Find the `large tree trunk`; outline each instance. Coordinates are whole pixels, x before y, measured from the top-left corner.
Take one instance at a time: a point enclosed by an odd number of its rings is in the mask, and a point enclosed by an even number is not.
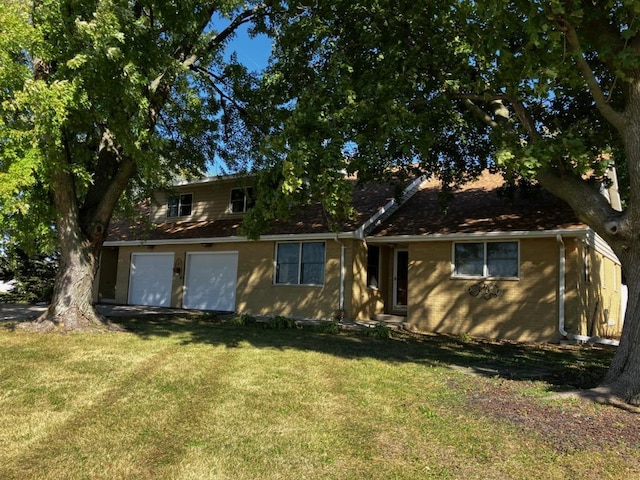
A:
[[[630,194],[627,209],[621,220],[612,222],[605,232],[611,234],[608,240],[620,258],[627,281],[629,295],[625,321],[619,347],[608,372],[599,390],[607,392],[635,405],[640,405],[640,236],[640,78],[628,84],[623,137],[630,184]]]
[[[619,398],[632,405],[640,405],[640,258],[630,264],[624,265],[627,274],[629,297],[623,330],[619,346],[605,378],[601,386],[593,391],[602,395]],[[636,244],[640,251],[640,244]]]
[[[69,222],[58,222],[66,225],[59,225],[60,251],[60,269],[56,278],[51,302],[47,310],[37,321],[45,329],[52,328],[63,331],[76,330],[103,330],[109,327],[105,320],[96,312],[93,302],[93,286],[97,271],[101,245],[90,242],[78,228],[70,228]]]
[[[48,310],[29,326],[41,331],[54,330],[63,331],[82,330],[99,331],[113,328],[106,321],[95,309],[93,302],[93,285],[96,277],[104,233],[109,222],[100,222],[90,218],[84,218],[80,215],[75,189],[75,181],[72,174],[61,169],[53,174],[53,186],[51,194],[58,215],[56,223],[60,253],[59,271],[55,281],[52,298]]]

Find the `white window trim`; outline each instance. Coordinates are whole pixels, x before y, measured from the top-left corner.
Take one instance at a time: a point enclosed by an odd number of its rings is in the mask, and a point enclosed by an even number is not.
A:
[[[322,241],[315,241],[311,240],[311,241],[276,242],[275,246],[273,268],[274,266],[273,283],[274,286],[301,287],[299,286],[308,287],[323,287],[326,282],[327,249],[326,242]],[[301,283],[302,267],[302,245],[306,243],[322,243],[324,247],[324,252],[323,265],[324,269],[323,276],[323,283]],[[281,244],[298,244],[299,246],[297,283],[281,283],[277,282],[278,254],[278,246]]]
[[[468,241],[460,241],[452,242],[451,249],[451,278],[456,279],[470,279],[475,280],[479,279],[488,280],[520,280],[520,240],[470,240]],[[487,243],[517,243],[517,276],[488,276],[487,255]],[[483,243],[483,275],[466,275],[456,274],[455,269],[455,248],[457,244],[463,244],[468,243]]]
[[[183,192],[176,194],[168,195],[166,199],[166,218],[182,218],[189,217],[193,214],[194,206],[194,200],[195,196],[193,192]],[[191,210],[189,215],[179,215],[181,207],[180,197],[186,195],[191,195]],[[178,215],[174,216],[169,216],[169,199],[178,196]]]

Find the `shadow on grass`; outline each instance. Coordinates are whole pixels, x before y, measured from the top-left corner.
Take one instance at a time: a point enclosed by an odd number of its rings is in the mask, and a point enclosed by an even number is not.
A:
[[[111,317],[112,321],[128,331],[147,339],[174,336],[183,344],[206,344],[236,349],[247,344],[257,348],[308,350],[348,358],[371,358],[389,362],[408,362],[445,367],[485,376],[525,381],[542,381],[548,383],[553,390],[588,389],[596,386],[604,376],[615,350],[611,348],[523,344],[514,342],[477,340],[444,335],[424,335],[394,334],[389,338],[374,338],[363,332],[342,332],[338,334],[326,334],[312,327],[272,330],[262,324],[246,325],[234,323],[232,319],[200,314],[163,316]]]

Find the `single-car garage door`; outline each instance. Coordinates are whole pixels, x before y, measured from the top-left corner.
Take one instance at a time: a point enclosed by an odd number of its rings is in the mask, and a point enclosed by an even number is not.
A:
[[[183,307],[189,309],[228,311],[235,311],[238,252],[193,252],[187,254],[186,263],[185,292],[183,302]]]
[[[133,253],[131,257],[130,279],[129,286],[129,304],[170,307],[171,305],[171,297],[174,257],[173,253]]]

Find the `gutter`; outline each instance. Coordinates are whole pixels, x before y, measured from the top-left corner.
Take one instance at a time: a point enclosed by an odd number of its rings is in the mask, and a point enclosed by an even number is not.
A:
[[[565,245],[561,234],[559,233],[555,236],[559,246],[559,267],[558,290],[558,329],[560,334],[564,337],[569,337],[568,333],[565,328],[565,281],[566,266]]]
[[[553,238],[561,235],[575,237],[586,237],[589,231],[588,227],[582,228],[571,228],[537,231],[533,230],[507,231],[473,232],[461,233],[428,233],[416,235],[368,236],[366,238],[367,243],[381,244],[390,243],[425,242],[440,241],[461,241],[479,239],[488,239],[493,240],[517,238]]]
[[[606,345],[619,346],[619,340],[607,339],[595,336],[590,336],[568,333],[565,328],[565,304],[566,282],[565,278],[566,268],[565,244],[563,240],[562,236],[559,232],[556,237],[559,247],[559,267],[558,290],[558,330],[561,335],[567,339],[585,342],[590,344],[597,343]]]
[[[130,240],[109,240],[104,242],[104,247],[147,246],[199,244],[245,243],[259,241],[312,241],[331,240],[336,238],[336,233],[322,232],[324,233],[296,234],[288,234],[266,235],[260,237],[259,240],[250,240],[246,237],[238,236],[212,237],[188,238],[154,239],[146,240],[142,239]],[[355,232],[342,232],[338,234],[338,238],[355,238]]]

